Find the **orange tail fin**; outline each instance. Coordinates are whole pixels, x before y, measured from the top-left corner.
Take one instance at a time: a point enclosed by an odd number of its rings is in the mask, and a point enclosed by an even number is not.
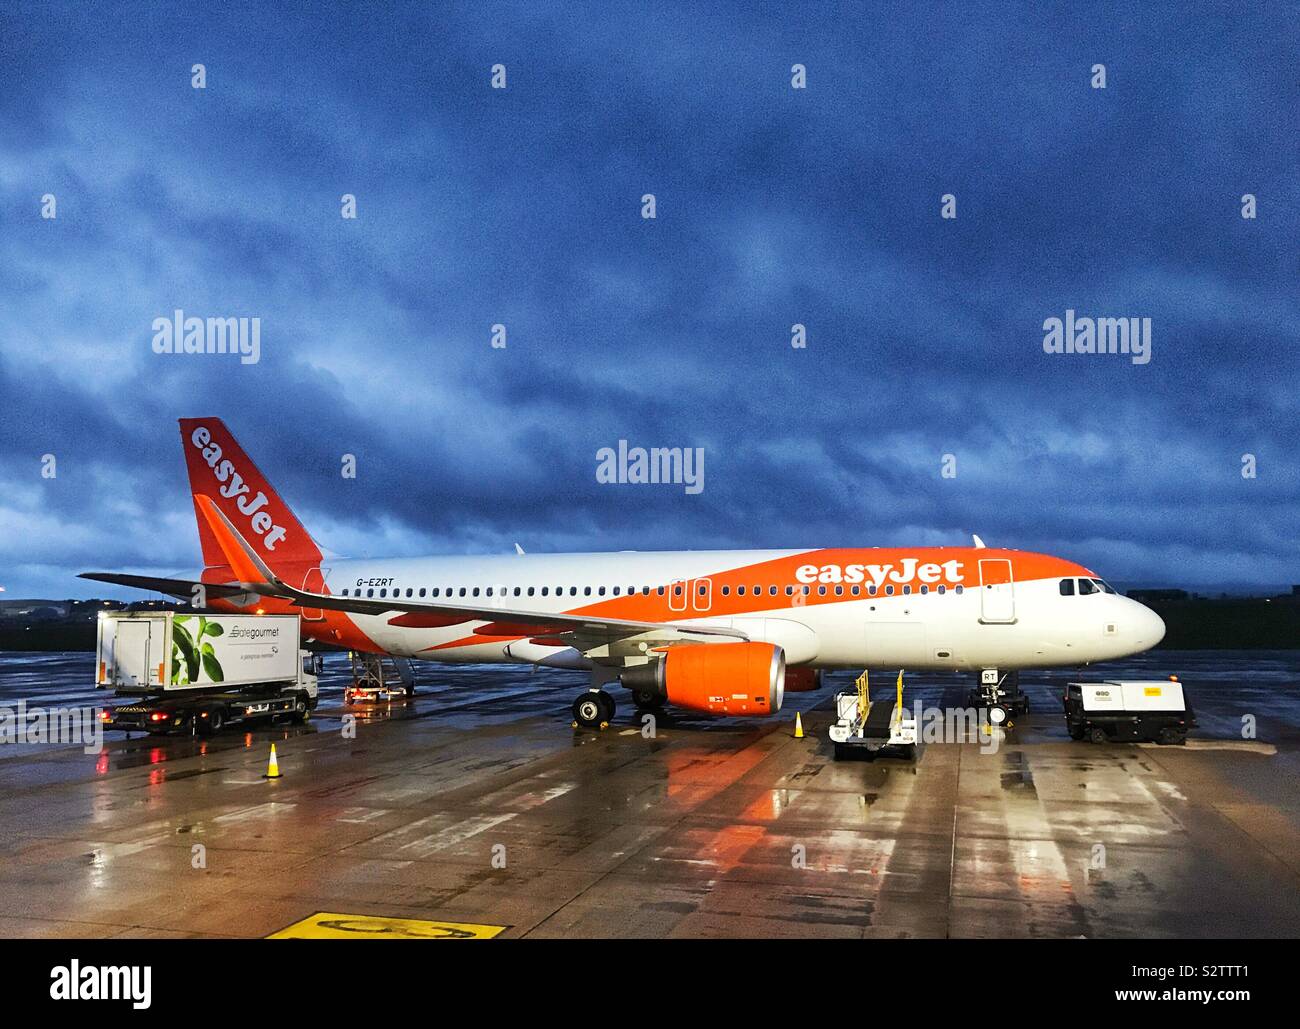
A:
[[[205,567],[225,566],[228,560],[196,498],[206,496],[250,543],[267,566],[273,570],[288,565],[319,565],[322,556],[320,548],[240,446],[219,418],[194,418],[179,421],[192,495],[196,496],[195,511]]]

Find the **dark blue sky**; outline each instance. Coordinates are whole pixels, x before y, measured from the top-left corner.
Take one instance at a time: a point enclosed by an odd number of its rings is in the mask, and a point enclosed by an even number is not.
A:
[[[1057,552],[1121,581],[1199,585],[1300,582],[1297,536],[1300,287],[1296,69],[1300,21],[1295,5],[849,5],[436,5],[178,8],[8,3],[0,13],[0,577],[9,597],[91,595],[100,589],[71,577],[87,568],[180,571],[198,557],[175,418],[221,415],[319,540],[344,555],[570,550],[962,543],[975,531],[991,544]],[[153,354],[151,323],[178,308],[192,315],[260,317],[262,361]],[[705,448],[705,490],[597,483],[595,453],[618,443]],[[1043,321],[1066,313],[1152,319],[1152,360],[1043,353]],[[356,194],[359,218],[340,218],[341,194]],[[357,455],[358,478],[339,476],[341,454]],[[790,89],[792,64],[807,66],[807,90]],[[790,347],[791,324],[807,325],[807,349]],[[956,194],[958,218],[940,219],[943,194]],[[193,63],[207,66],[207,89],[190,88]],[[507,89],[489,88],[495,63],[507,66]],[[57,479],[41,478],[41,455],[56,455]],[[1240,217],[1244,193],[1257,196],[1258,218]],[[657,196],[657,219],[640,217],[644,193]],[[57,219],[40,218],[44,194],[57,196]],[[506,349],[490,347],[493,324],[507,325]],[[1244,453],[1257,455],[1258,478],[1241,477]],[[1107,89],[1090,88],[1095,63],[1106,64]],[[943,454],[956,455],[957,478],[941,478]]]

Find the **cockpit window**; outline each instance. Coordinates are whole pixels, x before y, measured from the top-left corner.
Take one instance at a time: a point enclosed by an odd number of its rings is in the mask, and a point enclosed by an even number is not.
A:
[[[1075,593],[1074,579],[1061,579],[1059,585],[1060,596],[1073,596]]]
[[[1100,592],[1100,588],[1090,579],[1082,578],[1078,580],[1079,595],[1087,595]]]
[[[1116,594],[1116,591],[1106,582],[1100,579],[1094,578],[1091,581],[1104,592],[1112,594]]]

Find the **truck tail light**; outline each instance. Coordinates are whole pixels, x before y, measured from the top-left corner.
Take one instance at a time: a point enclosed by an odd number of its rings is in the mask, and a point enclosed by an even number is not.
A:
[[[168,715],[163,712],[154,712],[149,715],[151,721],[156,722],[162,721],[167,719]]]

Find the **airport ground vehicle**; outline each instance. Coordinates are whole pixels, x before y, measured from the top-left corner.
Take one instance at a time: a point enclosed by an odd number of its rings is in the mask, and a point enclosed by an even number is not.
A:
[[[155,733],[185,732],[210,736],[230,724],[265,719],[304,722],[317,705],[319,658],[300,648],[300,619],[294,615],[201,614],[168,611],[140,613],[106,613],[98,620],[96,686],[133,699],[103,712],[104,728]]]
[[[887,747],[901,748],[903,754],[912,760],[916,757],[917,727],[915,718],[903,705],[903,673],[899,673],[896,696],[886,700],[870,701],[868,675],[865,670],[857,681],[855,691],[838,693],[836,697],[837,722],[829,729],[836,760],[852,756],[856,752],[873,754]]]
[[[1063,698],[1067,725],[1072,739],[1103,743],[1113,740],[1128,741],[1139,740],[1181,745],[1185,742],[1188,729],[1196,726],[1194,714],[1184,695],[1182,684],[1173,678],[1169,680],[1135,681],[1072,682],[1068,684]]]

